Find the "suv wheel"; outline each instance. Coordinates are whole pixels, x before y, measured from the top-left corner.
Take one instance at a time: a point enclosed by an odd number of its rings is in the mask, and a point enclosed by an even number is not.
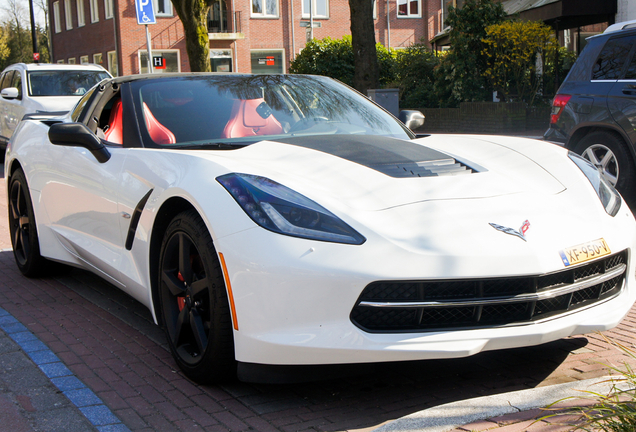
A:
[[[610,183],[615,186],[629,204],[636,202],[636,194],[633,185],[636,175],[633,161],[631,156],[625,146],[623,139],[617,133],[606,131],[595,131],[586,136],[574,147],[574,151],[582,156],[596,166]]]

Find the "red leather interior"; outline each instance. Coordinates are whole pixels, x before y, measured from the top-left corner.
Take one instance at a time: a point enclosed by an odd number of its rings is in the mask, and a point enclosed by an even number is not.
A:
[[[150,136],[153,141],[158,144],[172,144],[176,143],[176,139],[173,133],[159,122],[153,115],[145,102],[144,101],[143,106],[144,116],[147,128]]]
[[[104,134],[106,140],[118,144],[123,144],[122,133],[123,129],[122,124],[122,106],[121,99],[118,99],[113,105],[111,110],[108,124],[109,126],[108,130]]]
[[[261,135],[273,135],[283,133],[283,128],[273,115],[269,115],[267,118],[263,118],[257,111],[258,106],[265,102],[263,98],[258,99],[236,100],[233,105],[230,117],[221,137],[226,138],[243,137]]]

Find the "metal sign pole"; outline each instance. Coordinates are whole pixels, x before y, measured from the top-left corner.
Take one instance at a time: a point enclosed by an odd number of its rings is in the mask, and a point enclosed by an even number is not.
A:
[[[146,35],[147,48],[148,64],[148,73],[154,73],[153,66],[153,62],[151,45],[151,41],[149,29],[147,24],[145,25]]]
[[[313,30],[314,26],[313,13],[313,4],[314,6],[313,0],[309,0],[310,14],[310,39],[313,40]]]

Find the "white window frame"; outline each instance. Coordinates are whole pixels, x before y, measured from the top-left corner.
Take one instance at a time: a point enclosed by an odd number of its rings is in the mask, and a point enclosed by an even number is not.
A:
[[[110,51],[106,53],[108,54],[107,55],[108,71],[114,76],[119,76],[119,68],[117,56],[116,51]],[[117,70],[113,71],[111,59],[112,58],[111,54],[114,54],[117,62]]]
[[[71,64],[76,64],[76,58],[74,57],[70,57],[72,58],[68,58],[68,62],[66,63]]]
[[[78,23],[78,27],[83,27],[85,24],[85,15],[84,4],[84,0],[76,0],[77,12]]]
[[[172,4],[173,3],[169,0],[161,0],[163,1],[165,6],[166,6],[166,12],[162,13],[159,12],[159,6],[158,4],[159,0],[153,0],[153,4],[155,12],[155,15],[159,17],[172,17],[174,16],[174,12]]]
[[[61,60],[57,60],[57,64],[64,64],[64,60],[63,59]]]
[[[72,30],[73,28],[72,19],[72,15],[71,0],[64,0],[65,18],[65,26],[66,30]]]
[[[407,14],[405,15],[400,15],[399,10],[399,8],[400,4],[398,3],[396,11],[397,17],[398,19],[402,19],[421,18],[422,16],[422,0],[417,0],[418,6],[418,13],[416,14],[411,14],[410,11],[410,7],[409,7],[412,0],[403,0],[406,1],[407,7]]]
[[[57,1],[53,3],[54,28],[56,34],[61,32],[61,25],[60,12],[59,1]]]
[[[93,59],[93,63],[99,65],[103,65],[103,54],[101,53],[96,53],[92,55]]]
[[[99,5],[98,0],[89,0],[90,2],[91,23],[94,23],[99,21]]]
[[[112,19],[114,15],[114,0],[104,0],[105,15],[105,19]]]
[[[89,64],[89,56],[87,55],[83,55],[85,56],[80,56],[80,64]]]
[[[329,13],[330,9],[329,0],[323,0],[326,4],[325,6],[326,14],[321,15],[317,13],[317,0],[309,0],[310,4],[314,4],[313,19],[329,19]],[[304,0],[301,2],[302,14],[302,18],[310,18],[310,14],[308,10],[305,10],[305,2]],[[374,6],[376,5],[374,0]],[[374,7],[374,11],[375,11],[375,7]],[[374,18],[375,20],[375,15]]]
[[[266,11],[265,4],[268,0],[260,0],[262,3],[263,9],[264,11],[260,13],[255,13],[252,8],[251,1],[250,4],[250,17],[253,18],[276,19],[279,18],[280,14],[280,4],[279,0],[274,0],[276,3],[276,14],[268,14]]]
[[[281,58],[282,60],[282,74],[286,74],[286,64],[285,49],[281,49],[274,48],[270,49],[254,49],[250,50],[250,64],[251,66],[251,61],[252,53],[256,53],[261,52],[266,53],[277,52],[281,52],[282,54]]]
[[[162,49],[160,50],[152,49],[152,53],[153,57],[163,53],[177,53],[178,72],[181,72],[181,67],[180,50],[178,49]],[[142,66],[141,61],[141,54],[142,52],[147,54],[147,50],[146,49],[142,49],[137,52],[138,68],[139,66],[139,73],[141,73]]]

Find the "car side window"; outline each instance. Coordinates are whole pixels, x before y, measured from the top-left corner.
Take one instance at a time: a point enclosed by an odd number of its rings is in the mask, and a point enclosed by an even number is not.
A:
[[[592,74],[592,80],[616,80],[620,78],[625,64],[628,58],[636,37],[636,36],[630,36],[611,39],[606,44],[593,67]]]
[[[624,79],[632,80],[636,80],[636,53],[634,53],[630,62],[627,69]]]
[[[19,71],[15,71],[12,82],[11,87],[14,87],[18,89],[18,95],[17,99],[22,99],[22,84],[21,75]]]
[[[14,72],[13,70],[6,72],[2,77],[2,81],[0,85],[0,90],[10,87],[12,80]]]

